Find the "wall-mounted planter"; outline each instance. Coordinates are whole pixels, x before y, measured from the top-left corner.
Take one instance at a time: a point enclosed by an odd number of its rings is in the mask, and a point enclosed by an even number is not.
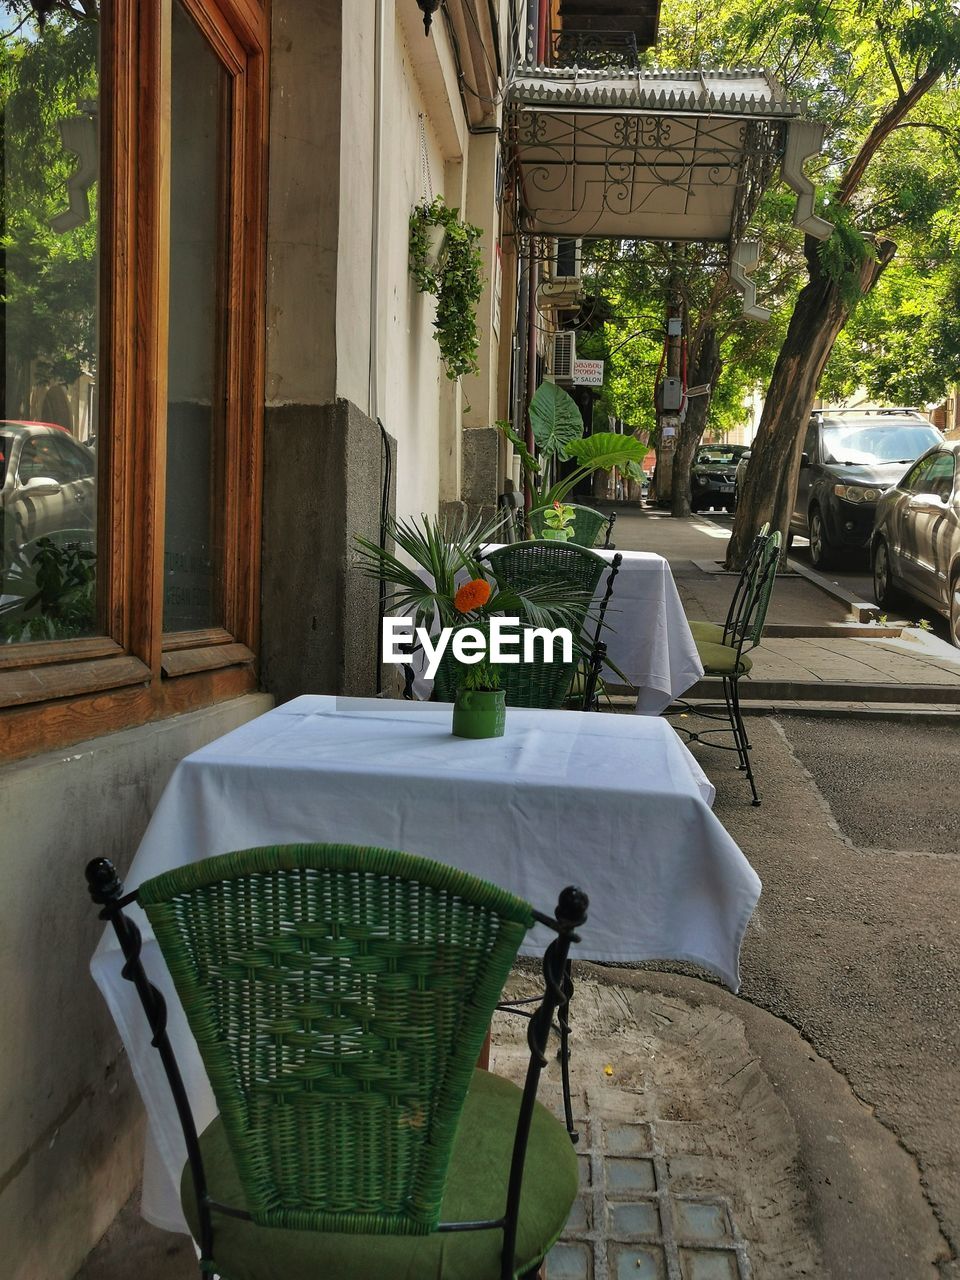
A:
[[[445,226],[428,226],[425,230],[427,243],[424,256],[427,269],[435,272],[440,265],[447,245],[447,231]]]
[[[477,246],[482,234],[480,229],[461,220],[458,208],[448,208],[442,196],[437,196],[430,203],[423,202],[412,210],[409,221],[409,268],[419,291],[432,294],[438,299],[434,329],[448,378],[452,379],[479,372],[477,354],[479,343],[476,314],[483,286],[482,257]]]

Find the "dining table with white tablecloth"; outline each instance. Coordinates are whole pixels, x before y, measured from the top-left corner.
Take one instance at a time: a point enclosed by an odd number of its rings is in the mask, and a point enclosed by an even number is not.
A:
[[[635,712],[642,715],[657,716],[692,687],[703,675],[703,669],[668,561],[657,553],[642,551],[618,551],[593,548],[594,553],[611,565],[615,556],[621,557],[606,615],[601,639],[605,642],[610,665],[602,674],[607,685],[622,684],[621,673],[636,692]],[[414,656],[413,694],[428,699],[433,685],[424,675],[425,662],[421,652]],[[602,574],[595,598],[598,605],[606,590],[608,572]],[[500,543],[484,546],[484,554],[499,549]]]
[[[713,787],[667,721],[652,717],[508,708],[504,737],[478,740],[452,736],[450,704],[305,695],[278,707],[187,756],[174,770],[125,878],[128,891],[161,872],[208,856],[264,845],[320,841],[398,849],[439,860],[511,890],[542,911],[552,911],[562,888],[575,883],[590,896],[589,916],[574,954],[581,959],[633,963],[656,959],[688,961],[713,972],[735,991],[739,984],[739,945],[760,893],[760,882],[741,851],[712,812]],[[173,1104],[134,989],[121,975],[122,960],[116,939],[106,932],[91,965],[121,1034],[149,1117],[143,1208],[151,1222],[171,1230],[185,1230],[175,1187],[186,1156]],[[168,1001],[169,1029],[196,1119],[202,1128],[216,1113],[202,1062],[145,916],[134,906],[129,910],[143,933],[146,971]],[[524,951],[539,955],[547,936],[532,932]]]

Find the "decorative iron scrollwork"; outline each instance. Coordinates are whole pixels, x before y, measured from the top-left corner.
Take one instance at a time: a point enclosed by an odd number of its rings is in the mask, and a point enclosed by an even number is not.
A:
[[[620,66],[635,69],[639,67],[639,54],[636,34],[632,32],[594,29],[590,31],[566,29],[551,32],[552,65],[559,67],[571,67],[601,69],[612,69]]]

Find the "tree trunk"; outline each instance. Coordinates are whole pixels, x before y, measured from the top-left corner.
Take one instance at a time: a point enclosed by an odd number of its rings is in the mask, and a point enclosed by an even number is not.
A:
[[[819,242],[807,236],[804,246],[810,279],[799,296],[771,378],[733,524],[725,567],[740,570],[755,532],[766,520],[786,539],[795,496],[803,440],[823,371],[837,338],[850,314],[850,305],[842,300],[839,286],[821,271],[818,252]],[[863,263],[858,283],[862,295],[869,293],[894,255],[897,247],[888,240],[876,244],[876,259]]]
[[[686,416],[680,428],[673,464],[673,481],[671,505],[671,514],[675,519],[691,515],[691,466],[707,423],[711,399],[721,368],[717,335],[714,326],[707,326],[702,332],[695,352],[689,377],[690,386],[708,385],[707,393],[692,398],[688,404]]]
[[[840,298],[840,289],[821,271],[817,241],[807,236],[804,247],[810,281],[801,292],[773,373],[736,514],[728,550],[726,567],[740,569],[757,527],[768,520],[786,539],[796,491],[803,440],[819,382],[838,335],[849,317],[850,307]],[[846,206],[859,187],[877,150],[943,74],[943,67],[936,63],[922,72],[907,90],[898,84],[898,94],[880,112],[868,134],[849,163],[837,187],[836,202]],[[861,296],[870,292],[896,252],[896,245],[884,239],[875,244],[876,259],[864,262],[858,282]]]

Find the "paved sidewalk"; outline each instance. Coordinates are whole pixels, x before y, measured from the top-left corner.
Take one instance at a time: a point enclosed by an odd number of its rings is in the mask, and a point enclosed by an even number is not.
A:
[[[783,710],[806,704],[842,705],[848,709],[922,707],[928,712],[956,712],[960,706],[960,651],[932,634],[915,627],[881,626],[858,622],[856,608],[813,582],[809,574],[788,572],[778,574],[762,643],[751,655],[754,664],[749,678],[740,685],[744,703]],[[633,509],[619,513],[615,529],[615,543],[622,550],[653,550],[668,558],[687,616],[723,622],[737,576],[721,571],[729,530],[700,515],[678,521],[659,511]],[[719,681],[704,680],[689,693],[694,700],[719,697]]]

